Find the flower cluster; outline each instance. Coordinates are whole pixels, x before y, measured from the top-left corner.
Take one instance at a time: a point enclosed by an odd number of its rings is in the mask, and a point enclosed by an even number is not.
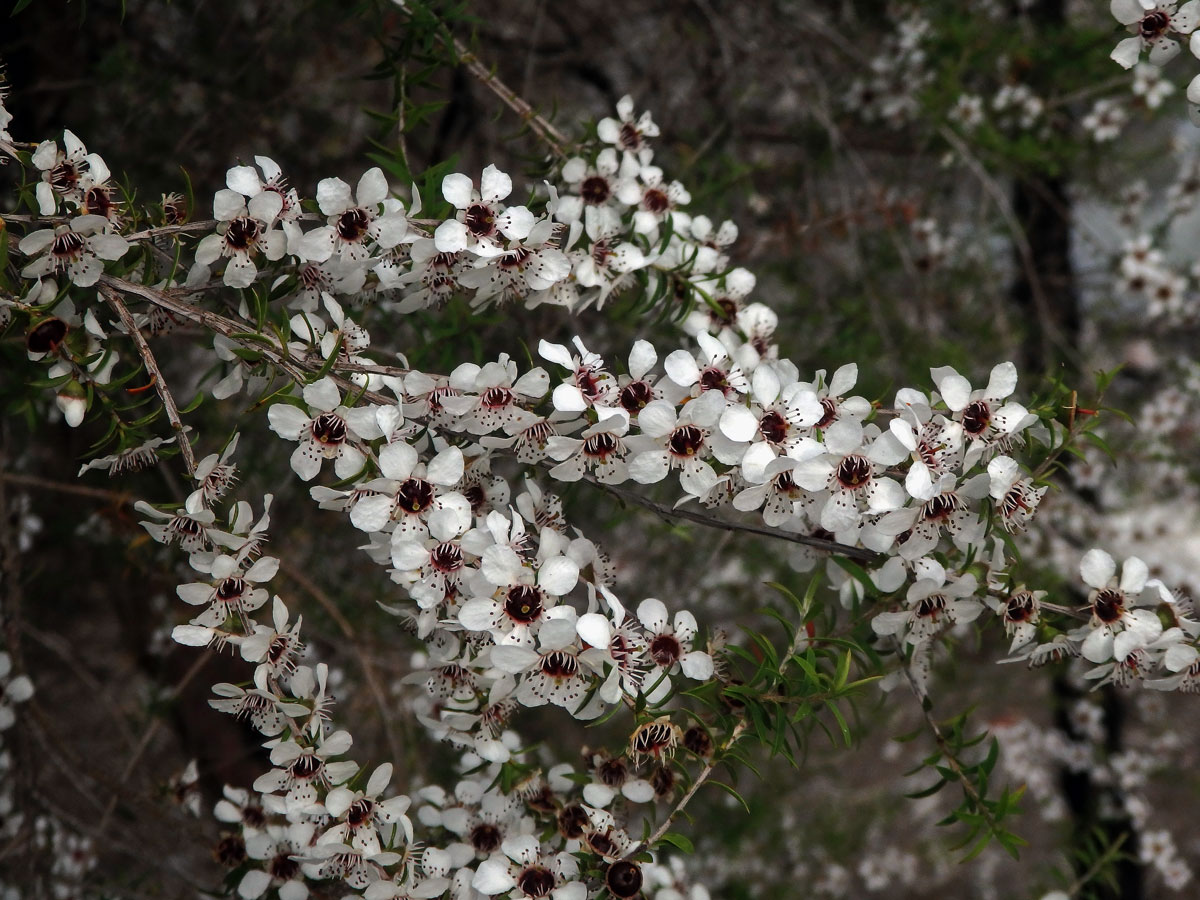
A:
[[[702,505],[714,524],[765,530],[797,545],[793,566],[808,571],[831,553],[856,558],[861,578],[831,567],[828,575],[847,607],[877,601],[870,624],[879,646],[893,651],[923,689],[930,648],[959,626],[982,619],[1005,627],[1013,657],[1035,663],[1081,655],[1097,683],[1200,690],[1199,629],[1188,606],[1132,558],[1121,571],[1103,550],[1086,554],[1079,571],[1090,592],[1082,611],[1065,608],[1017,582],[1004,548],[1031,523],[1048,488],[1041,478],[1072,435],[1053,407],[1018,401],[1016,365],[999,362],[981,386],[949,366],[931,369],[929,385],[899,388],[888,403],[858,395],[858,364],[807,372],[780,352],[775,311],[751,298],[756,276],[731,264],[737,228],[688,210],[690,193],[653,163],[654,121],[626,98],[555,171],[543,198],[512,206],[513,179],[490,164],[478,180],[456,172],[441,181],[444,219],[416,222],[422,198],[397,199],[380,168],[368,169],[354,187],[334,177],[317,183],[314,214],[268,156],[230,169],[186,272],[187,290],[223,286],[244,292],[237,313],[178,303],[173,281],[141,283],[137,265],[116,277],[108,266],[150,241],[125,235],[104,164],[69,132],[34,151],[41,214],[67,209],[69,221],[20,239],[27,288],[10,307],[29,318],[27,353],[48,362],[67,421],[77,425],[117,362],[114,337],[140,338],[152,315],[132,317],[111,291],[128,290],[157,309],[217,330],[216,355],[231,366],[211,392],[219,399],[265,386],[265,374],[287,374],[296,386],[270,389],[269,428],[294,445],[290,466],[309,489],[318,506],[344,515],[397,588],[390,610],[426,645],[411,681],[422,688],[416,716],[430,734],[458,749],[463,777],[453,789],[389,795],[390,763],[369,770],[348,759],[350,732],[333,726],[329,669],[306,653],[301,617],[269,589],[280,560],[263,554],[273,498],[221,506],[236,477],[236,440],[194,464],[184,426],[173,422],[193,483],[181,506],[137,505],[151,538],[183,549],[197,578],[176,588],[194,616],[172,632],[179,644],[234,649],[254,671],[243,684],[218,683],[212,707],[245,720],[264,737],[271,765],[248,792],[229,789],[216,815],[237,827],[221,854],[241,871],[238,894],[304,897],[306,880],[338,879],[367,898],[500,895],[579,900],[603,890],[619,898],[675,891],[629,834],[677,791],[670,758],[681,746],[700,760],[713,756],[713,741],[699,724],[682,731],[681,688],[723,681],[721,662],[682,598],[624,598],[607,554],[571,524],[542,477],[622,492],[667,481],[678,502]],[[584,310],[634,287],[666,302],[682,301],[685,340],[664,350],[640,339],[618,360],[584,344],[536,343],[543,365],[521,366],[508,355],[438,373],[375,363],[372,335],[346,301],[372,299],[387,313],[408,314],[463,295],[473,308],[516,302]],[[514,725],[519,708],[553,706],[578,719],[594,719],[623,704],[636,712],[626,746],[543,772]],[[1139,18],[1139,37],[1160,59],[1190,22],[1172,7]],[[167,440],[151,437],[86,466],[116,470],[152,463]],[[1035,98],[1014,88],[993,104],[1032,125],[1041,113]],[[951,246],[924,220],[914,235],[932,268]],[[895,52],[917,71],[925,22],[914,19]],[[524,467],[521,481],[498,474],[511,457]],[[409,810],[414,807],[429,843],[419,844]],[[84,311],[57,290],[65,275]],[[120,322],[99,320],[106,304]],[[1166,19],[1147,37],[1153,14]]]

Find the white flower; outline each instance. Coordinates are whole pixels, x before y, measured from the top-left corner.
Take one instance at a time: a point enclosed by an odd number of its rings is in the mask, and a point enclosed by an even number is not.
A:
[[[1048,485],[1036,488],[1028,478],[1024,478],[1016,461],[1007,456],[998,456],[988,463],[989,491],[1001,515],[1004,528],[1010,532],[1023,530],[1035,514],[1041,499],[1048,489]]]
[[[622,182],[635,176],[639,167],[635,159],[628,155],[618,157],[615,148],[607,147],[598,152],[594,165],[590,166],[584,159],[573,157],[565,162],[562,169],[562,181],[571,192],[560,197],[555,207],[554,218],[565,224],[577,222],[584,218],[587,207],[603,207],[615,202]]]
[[[714,667],[712,658],[706,651],[692,650],[692,642],[697,632],[697,624],[694,615],[689,610],[681,610],[670,620],[666,605],[658,599],[648,597],[638,605],[637,616],[647,633],[647,656],[657,669],[646,676],[645,682],[650,688],[649,700],[656,702],[664,698],[670,687],[666,674],[678,667],[686,677],[699,681],[707,681],[713,677]]]
[[[347,731],[338,731],[328,736],[315,747],[304,747],[292,740],[281,742],[272,749],[270,759],[275,768],[258,777],[252,789],[265,793],[286,791],[284,802],[287,813],[304,812],[317,805],[320,797],[318,788],[341,784],[357,774],[358,765],[351,761],[329,761],[334,757],[345,754],[353,742]]]
[[[344,261],[363,262],[371,256],[368,240],[387,250],[411,237],[403,205],[399,200],[390,197],[387,182],[380,167],[373,167],[362,175],[353,194],[347,183],[338,178],[323,179],[318,183],[317,200],[322,213],[328,217],[328,225],[305,234],[300,249],[308,260],[323,262],[336,252]]]
[[[565,346],[541,340],[537,352],[542,358],[559,365],[571,372],[570,381],[565,381],[554,389],[552,399],[555,409],[565,412],[581,412],[592,406],[610,406],[617,389],[616,379],[605,369],[603,358],[587,350],[581,339],[577,336],[572,340],[579,351],[579,356],[573,355]]]
[[[21,239],[18,248],[23,255],[32,256],[45,252],[44,256],[35,259],[22,269],[22,277],[39,278],[65,271],[73,283],[81,287],[88,287],[97,283],[104,267],[100,260],[119,260],[129,249],[128,241],[118,235],[107,233],[108,220],[98,215],[75,216],[68,224],[32,232]]]
[[[634,213],[634,230],[637,234],[650,236],[652,241],[658,234],[658,226],[673,215],[676,208],[691,202],[691,195],[679,181],[673,181],[666,185],[663,184],[663,170],[656,166],[646,165],[639,171],[640,188],[636,182],[631,181],[622,186],[620,200],[624,203],[638,207]]]
[[[663,480],[671,469],[680,469],[680,484],[689,495],[702,496],[716,484],[718,479],[712,467],[704,458],[710,454],[709,439],[726,405],[724,395],[719,391],[707,391],[689,402],[677,413],[675,405],[665,400],[652,400],[638,413],[638,423],[645,440],[636,446],[643,447],[628,463],[630,477],[639,483],[648,484]]]
[[[1190,0],[1176,11],[1176,2],[1155,3],[1155,0],[1111,0],[1110,9],[1114,17],[1136,35],[1119,42],[1110,55],[1112,59],[1128,70],[1138,61],[1143,50],[1149,49],[1149,61],[1155,66],[1163,66],[1178,54],[1181,46],[1167,35],[1174,33],[1183,35],[1192,33],[1200,19],[1200,2]]]
[[[12,708],[14,704],[26,702],[33,696],[34,688],[32,681],[27,675],[21,675],[10,679],[12,664],[11,656],[6,652],[0,650],[0,685],[4,685],[0,691],[0,731],[4,731],[13,725],[16,717]]]
[[[539,560],[533,565],[527,565],[510,545],[497,543],[481,553],[481,571],[488,584],[497,586],[492,596],[477,596],[466,602],[458,613],[458,620],[467,630],[491,633],[497,643],[533,646],[535,634],[549,621],[569,618],[572,634],[574,630],[575,612],[571,607],[556,606],[558,599],[573,590],[579,580],[579,565],[569,556],[565,555],[565,539],[550,529],[543,529],[540,537]],[[489,515],[489,526],[505,518],[498,512]]]
[[[70,131],[66,129],[63,134],[64,149],[60,150],[53,140],[40,143],[32,155],[33,165],[41,171],[41,180],[34,190],[42,216],[52,215],[57,211],[56,195],[78,206],[82,206],[85,192],[94,185],[107,181],[111,172],[97,153],[87,153],[85,145]]]
[[[471,515],[470,504],[461,494],[447,490],[462,478],[464,467],[463,452],[456,446],[447,446],[423,464],[416,449],[403,441],[396,441],[382,447],[377,458],[382,477],[363,484],[363,489],[374,493],[359,501],[350,513],[353,526],[369,533],[392,529],[392,546],[404,540],[423,539],[428,532],[428,525],[435,516],[446,520],[437,527],[440,533],[459,534],[469,526]]]
[[[434,242],[438,252],[452,252],[466,250],[483,257],[495,257],[505,251],[499,240],[500,236],[514,240],[521,240],[529,236],[534,224],[533,214],[524,206],[505,207],[500,202],[512,192],[512,179],[493,165],[489,165],[483,170],[480,191],[475,191],[471,178],[455,172],[444,177],[442,184],[444,198],[459,211],[456,219],[443,222],[435,229]]]
[[[954,414],[954,420],[960,423],[971,445],[965,456],[963,466],[969,468],[978,460],[988,446],[1011,437],[1036,420],[1022,405],[1015,402],[1002,402],[1014,392],[1017,382],[1017,372],[1014,363],[1004,362],[992,368],[987,388],[972,391],[970,382],[950,367],[931,368],[931,375],[945,404]]]
[[[600,140],[633,155],[643,164],[648,163],[653,154],[644,139],[659,136],[660,132],[658,127],[653,121],[649,111],[644,111],[635,120],[634,115],[634,104],[631,96],[625,95],[618,102],[616,108],[618,118],[605,117],[597,125],[597,135]]]
[[[515,698],[526,707],[542,706],[548,703],[562,707],[573,712],[589,686],[591,680],[581,667],[577,648],[571,643],[575,635],[576,621],[570,616],[547,623],[539,632],[537,651],[522,645],[499,645],[491,648],[490,657],[493,664],[500,670],[511,675],[523,675]]]
[[[536,418],[520,406],[522,398],[539,399],[544,396],[549,388],[549,375],[539,366],[519,376],[516,363],[506,354],[501,354],[496,362],[490,362],[481,367],[471,363],[463,363],[451,372],[449,386],[456,392],[478,394],[473,400],[474,410],[459,408],[455,413],[463,419],[468,433],[478,435],[488,434],[500,427],[529,421]]]
[[[579,616],[576,625],[577,635],[591,647],[580,656],[581,660],[601,674],[608,670],[608,674],[598,692],[600,699],[609,704],[617,703],[623,694],[634,698],[642,688],[646,664],[646,641],[626,616],[624,607],[610,591],[601,586],[600,593],[607,602],[612,613],[611,619],[597,612],[590,612]]]
[[[302,616],[298,616],[294,623],[288,624],[289,613],[286,606],[279,597],[274,597],[272,613],[272,625],[257,624],[253,633],[242,640],[240,651],[243,659],[258,664],[255,674],[255,683],[265,685],[271,677],[276,679],[290,675],[296,671],[296,661],[305,647],[299,636],[302,624]]]
[[[580,480],[586,471],[592,471],[599,482],[617,484],[627,480],[629,473],[625,458],[629,452],[623,439],[629,427],[629,414],[622,408],[596,407],[599,420],[583,432],[580,438],[553,435],[547,440],[546,451],[548,456],[559,463],[550,470],[551,476],[562,481],[571,482]]]
[[[585,231],[591,241],[591,247],[571,250],[570,256],[576,281],[582,288],[596,288],[594,296],[589,296],[585,305],[595,304],[596,308],[602,308],[609,294],[618,294],[634,282],[631,273],[649,265],[653,260],[653,256],[647,256],[636,244],[616,239],[625,232],[625,225],[613,209],[587,207],[584,216]]]
[[[281,259],[287,246],[284,233],[273,226],[283,207],[283,196],[273,191],[261,191],[247,201],[244,195],[232,189],[221,189],[214,197],[214,214],[218,222],[217,232],[203,238],[197,246],[195,256],[197,270],[194,278],[200,278],[212,264],[222,257],[229,258],[222,281],[232,288],[248,288],[258,274],[254,258],[261,250],[269,261]]]
[[[190,624],[211,628],[222,625],[231,616],[235,616],[243,623],[247,622],[246,616],[267,602],[269,591],[253,586],[268,581],[278,572],[279,560],[263,556],[243,571],[234,557],[219,554],[204,568],[213,576],[213,583],[198,582],[181,585],[176,588],[179,598],[190,605],[207,607],[201,614],[192,619]]]
[[[975,576],[969,573],[955,579],[950,578],[941,565],[926,559],[926,565],[919,567],[920,577],[910,586],[906,594],[906,607],[903,611],[878,613],[871,622],[873,630],[878,634],[899,636],[906,644],[920,645],[948,626],[973,621],[983,609],[983,604],[973,597],[978,586]]]
[[[569,853],[542,854],[536,837],[532,835],[506,837],[500,848],[504,855],[496,854],[480,864],[471,882],[471,887],[484,894],[491,896],[512,891],[511,897],[540,899],[548,896],[555,900],[584,900],[589,893],[583,883],[574,880],[578,875],[578,863]]]
[[[245,900],[254,900],[264,894],[270,887],[275,886],[279,900],[306,900],[309,893],[300,864],[294,859],[309,847],[314,829],[311,824],[294,823],[286,826],[270,824],[265,831],[246,836],[246,853],[249,858],[267,863],[265,870],[252,869],[244,875],[237,888],[238,895]]]
[[[496,253],[479,257],[475,266],[459,275],[458,282],[463,287],[477,290],[471,304],[472,308],[479,308],[494,300],[501,302],[523,298],[532,292],[545,291],[570,275],[571,265],[566,255],[554,245],[554,225],[548,218],[537,221],[524,239],[512,239],[507,247]]]
[[[391,780],[393,765],[385,762],[373,772],[364,790],[352,791],[344,787],[337,787],[331,790],[325,798],[324,805],[329,815],[342,821],[322,834],[317,843],[348,844],[367,857],[381,852],[380,832],[383,834],[383,845],[391,847],[398,841],[397,829],[409,844],[413,839],[412,823],[405,814],[411,803],[410,797],[401,795],[382,801],[378,799]]]
[[[1080,563],[1080,575],[1084,582],[1093,589],[1089,596],[1090,622],[1071,636],[1083,638],[1082,655],[1091,662],[1102,663],[1111,660],[1122,662],[1132,651],[1146,647],[1162,635],[1162,626],[1156,613],[1149,609],[1134,609],[1147,588],[1156,588],[1151,604],[1160,600],[1159,591],[1165,591],[1158,582],[1149,580],[1147,565],[1137,557],[1130,557],[1124,562],[1119,583],[1116,577],[1116,566],[1111,556],[1103,550],[1093,548],[1085,554]]]
[[[880,474],[886,467],[894,465],[904,457],[904,449],[889,431],[876,435],[869,446],[863,446],[867,435],[857,420],[847,418],[834,421],[824,432],[824,454],[800,462],[791,475],[797,484],[810,491],[825,490],[829,492],[820,514],[820,527],[835,534],[857,528],[864,514],[875,514],[897,509],[905,502],[904,490],[897,482]]]
[[[236,166],[228,169],[226,180],[227,187],[251,199],[264,191],[272,191],[281,197],[281,208],[277,216],[281,221],[290,222],[295,221],[301,213],[299,196],[294,188],[290,188],[280,168],[271,158],[257,155],[253,158],[266,180],[252,166]]]
[[[365,455],[358,445],[359,439],[379,437],[381,433],[376,422],[374,407],[347,408],[340,405],[341,397],[335,382],[329,376],[303,387],[304,402],[318,413],[311,418],[294,405],[283,403],[274,404],[267,410],[271,429],[285,439],[300,441],[291,458],[291,467],[305,481],[311,481],[320,471],[323,459],[333,459],[335,474],[343,480],[357,474],[365,463]]]

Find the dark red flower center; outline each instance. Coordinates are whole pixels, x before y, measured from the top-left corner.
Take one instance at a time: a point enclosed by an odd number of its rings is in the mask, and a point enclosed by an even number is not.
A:
[[[102,186],[95,186],[85,192],[83,202],[83,213],[99,215],[109,219],[116,205],[111,198],[108,189]]]
[[[1005,607],[1004,619],[1008,623],[1017,624],[1028,621],[1032,618],[1036,609],[1036,602],[1031,591],[1020,591],[1010,596]]]
[[[339,415],[332,413],[322,413],[313,420],[311,429],[314,440],[326,446],[336,446],[345,441],[348,432],[346,423]]]
[[[281,881],[290,881],[296,878],[300,873],[300,863],[290,858],[289,852],[284,851],[273,857],[268,867],[271,875]]]
[[[668,668],[675,663],[682,657],[683,651],[682,646],[677,638],[671,634],[661,634],[654,637],[649,644],[649,654],[656,664],[664,668]]]
[[[597,770],[597,775],[603,784],[613,788],[620,788],[628,778],[628,767],[623,757],[613,757],[602,761]]]
[[[425,511],[432,505],[434,498],[434,489],[432,484],[422,479],[414,478],[408,478],[401,484],[396,496],[397,507],[405,513],[415,514]]]
[[[79,256],[84,249],[85,241],[79,234],[71,231],[66,231],[55,236],[51,246],[51,255],[60,260],[70,259]]]
[[[598,459],[604,459],[617,450],[618,444],[617,439],[609,433],[603,432],[590,436],[583,444],[582,451],[586,456]]]
[[[643,876],[639,865],[628,860],[621,860],[612,864],[608,869],[605,876],[605,883],[612,895],[623,900],[635,897],[641,889],[643,882]]]
[[[1170,22],[1168,14],[1161,10],[1156,10],[1149,11],[1139,22],[1139,34],[1145,41],[1153,41],[1162,36],[1168,29]]]
[[[467,207],[464,222],[465,226],[472,234],[478,238],[489,236],[495,232],[495,217],[490,207],[481,203],[474,203]]]
[[[246,581],[240,577],[228,577],[222,581],[216,592],[217,599],[223,602],[228,603],[235,602],[241,598],[246,589]]]
[[[70,161],[63,161],[50,170],[49,177],[49,182],[53,189],[60,193],[67,193],[76,187],[80,179],[81,174],[90,170],[90,164],[84,159],[77,164]]]
[[[658,755],[665,749],[674,744],[674,730],[666,723],[654,722],[643,725],[635,732],[631,744],[633,750],[637,753]]]
[[[60,346],[68,331],[68,325],[60,318],[54,317],[45,320],[36,325],[29,333],[26,340],[28,350],[34,353],[51,353]]]
[[[623,122],[620,128],[618,138],[619,145],[625,150],[636,151],[642,146],[642,136],[640,132],[634,124],[629,122]]]
[[[961,505],[955,493],[937,495],[925,503],[922,509],[922,519],[926,521],[944,520],[959,509]]]
[[[490,410],[503,409],[510,405],[514,402],[515,397],[512,391],[507,388],[498,386],[494,386],[487,389],[481,396],[480,401],[483,408]]]
[[[868,482],[872,475],[872,464],[864,457],[857,454],[852,454],[843,458],[836,470],[836,479],[846,488],[852,490],[860,488]]]
[[[430,556],[431,565],[440,572],[447,573],[456,571],[463,566],[463,555],[460,547],[452,542],[443,542],[433,549]]]
[[[623,408],[632,415],[636,414],[653,399],[653,390],[649,383],[643,380],[628,383],[620,392],[620,403]]]
[[[503,836],[499,828],[490,823],[482,822],[472,828],[468,838],[471,844],[477,851],[490,854],[499,849],[503,841]]]
[[[371,818],[374,807],[374,802],[366,798],[360,798],[352,803],[347,812],[347,824],[352,828],[358,828],[367,823]]]
[[[528,897],[537,898],[546,896],[553,890],[555,883],[554,875],[548,868],[534,865],[524,869],[516,879],[517,885]]]
[[[776,410],[768,410],[760,420],[759,429],[760,433],[767,442],[774,444],[779,444],[787,437],[788,427],[786,419]]]
[[[644,192],[642,203],[644,209],[655,214],[660,214],[666,211],[670,208],[670,201],[668,195],[660,189],[656,188],[649,188]]]
[[[312,779],[320,773],[323,767],[323,761],[313,753],[305,753],[297,758],[291,765],[290,772],[294,778],[303,780]]]
[[[1123,616],[1125,596],[1120,590],[1105,589],[1098,592],[1092,604],[1092,610],[1097,619],[1106,624],[1111,624],[1119,620]]]
[[[927,618],[935,622],[945,611],[947,604],[946,598],[940,594],[936,594],[923,598],[916,604],[915,613],[918,618]]]
[[[580,194],[585,203],[592,205],[599,205],[605,203],[611,195],[611,189],[608,182],[603,176],[593,175],[584,179],[580,186]]]
[[[563,651],[553,651],[542,658],[540,664],[540,671],[551,678],[562,679],[575,676],[578,671],[578,662],[574,656]]]
[[[962,424],[965,431],[974,438],[982,434],[991,422],[991,411],[987,402],[983,400],[976,400],[968,404],[963,413]]]
[[[586,811],[582,806],[575,804],[564,808],[558,815],[558,823],[560,832],[568,839],[578,839],[583,835],[585,827],[589,824],[590,820]]]
[[[535,621],[541,616],[543,609],[541,594],[537,588],[529,585],[515,585],[508,590],[504,604],[504,608],[507,615],[516,622],[520,624],[529,624]]]
[[[336,231],[340,239],[349,243],[361,242],[367,234],[371,219],[369,214],[364,208],[354,208],[344,212],[339,216],[335,226]]]
[[[692,425],[684,425],[674,429],[668,440],[668,450],[677,457],[690,457],[696,455],[704,445],[705,433],[699,427]]]
[[[820,402],[823,412],[821,419],[816,423],[814,427],[819,429],[823,429],[827,427],[838,418],[838,411],[836,403],[833,399],[827,397],[821,399]]]
[[[230,221],[225,234],[225,240],[228,247],[234,251],[248,251],[254,246],[258,239],[262,229],[257,220],[245,216],[241,216]]]

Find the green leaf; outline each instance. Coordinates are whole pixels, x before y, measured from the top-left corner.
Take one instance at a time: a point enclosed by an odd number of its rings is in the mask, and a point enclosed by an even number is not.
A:
[[[849,748],[852,743],[852,739],[849,727],[841,712],[833,700],[826,700],[825,705],[837,720],[845,745]]]
[[[851,661],[851,654],[848,649],[844,656],[839,659],[834,679],[834,688],[839,691],[843,689],[847,682]]]
[[[683,835],[678,833],[668,831],[661,836],[660,842],[669,844],[677,848],[687,854],[692,854],[695,848],[693,843],[690,839]]]
[[[738,791],[731,786],[723,782],[714,779],[710,779],[707,783],[723,790],[737,800],[743,807],[747,813],[751,812],[750,808],[746,800],[742,797]]]

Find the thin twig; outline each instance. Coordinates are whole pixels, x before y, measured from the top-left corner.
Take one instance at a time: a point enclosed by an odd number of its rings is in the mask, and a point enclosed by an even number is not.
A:
[[[453,37],[446,25],[439,20],[440,39],[447,48],[453,51],[458,61],[473,77],[494,94],[526,123],[556,157],[566,157],[566,148],[570,143],[567,137],[546,119],[536,112],[529,103],[500,80],[462,41]],[[406,14],[410,12],[404,0],[393,0],[396,6]]]
[[[121,505],[132,505],[134,501],[130,495],[124,493],[106,489],[55,481],[36,476],[0,471],[0,481],[6,482],[21,486],[76,495],[115,503]]]
[[[726,741],[699,773],[679,801],[659,826],[646,840],[635,845],[626,853],[624,857],[632,857],[645,848],[653,846],[669,829],[674,820],[711,775],[718,763],[722,761],[724,755],[741,736],[748,726],[748,719],[742,718],[735,726]]]
[[[900,666],[912,692],[918,700],[925,720],[934,737],[942,758],[958,780],[964,792],[975,806],[981,816],[988,825],[993,835],[1003,834],[999,823],[984,802],[973,783],[961,766],[957,758],[950,749],[948,741],[934,717],[928,705],[923,701],[923,695],[907,665]]]
[[[130,313],[117,292],[106,286],[100,286],[100,293],[119,316],[127,331],[136,346],[157,393],[162,402],[168,418],[177,435],[176,442],[180,449],[183,461],[189,476],[194,477],[196,470],[196,460],[176,403],[153,354]]]
[[[1075,896],[1084,886],[1096,876],[1103,867],[1113,861],[1120,855],[1121,847],[1130,835],[1131,831],[1124,831],[1082,874],[1065,889],[1066,894],[1071,897]]]
[[[619,487],[588,478],[590,482],[616,497],[651,510],[662,517],[686,520],[712,528],[729,531],[740,531],[778,539],[800,544],[851,558],[870,562],[877,561],[879,555],[872,551],[820,538],[778,530],[767,527],[714,518],[685,509],[673,508]]]

